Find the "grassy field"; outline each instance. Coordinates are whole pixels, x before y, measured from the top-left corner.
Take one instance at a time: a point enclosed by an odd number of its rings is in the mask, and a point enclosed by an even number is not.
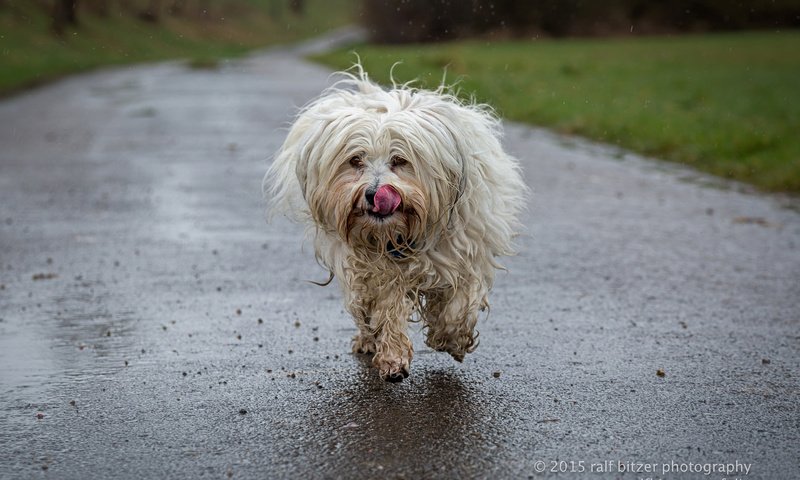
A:
[[[680,162],[720,176],[751,183],[764,190],[800,193],[800,33],[747,33],[596,40],[544,40],[494,43],[475,41],[419,46],[362,46],[355,49],[372,78],[388,83],[390,66],[401,60],[394,72],[397,81],[419,80],[421,86],[438,86],[446,66],[449,83],[459,79],[460,92],[492,105],[506,118],[551,127],[561,132],[584,136],[664,159]],[[350,49],[320,56],[315,59],[336,68],[348,68],[355,58]]]
[[[240,55],[254,48],[306,38],[352,22],[356,0],[306,0],[305,16],[290,13],[286,1],[254,0],[205,2],[210,6],[205,13],[199,8],[179,16],[162,14],[157,22],[145,22],[137,16],[137,1],[115,2],[106,17],[79,10],[79,27],[67,29],[61,37],[51,32],[51,21],[42,1],[0,1],[0,95],[54,79],[66,74],[109,65],[178,58],[186,58],[195,66],[213,66],[218,58]]]

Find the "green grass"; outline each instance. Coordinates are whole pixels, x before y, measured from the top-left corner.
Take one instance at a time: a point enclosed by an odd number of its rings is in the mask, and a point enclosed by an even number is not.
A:
[[[403,62],[393,70],[396,81],[419,79],[421,86],[438,86],[446,66],[449,83],[458,79],[461,92],[494,106],[502,116],[617,145],[651,156],[684,163],[706,172],[752,184],[766,191],[800,192],[800,32],[783,33],[748,33],[595,40],[549,40],[496,42],[472,41],[420,46],[362,46],[356,49],[372,78],[387,83],[393,63]],[[336,68],[348,68],[355,59],[351,49],[319,56],[315,59]]]
[[[36,2],[19,0],[0,2],[0,96],[68,74],[103,66],[181,58],[188,59],[193,67],[212,68],[220,58],[238,56],[258,47],[300,40],[352,22],[357,0],[306,0],[306,14],[302,16],[291,14],[284,1],[266,0],[251,0],[236,2],[209,2],[208,15],[202,16],[196,11],[183,16],[163,15],[158,23],[143,21],[137,18],[135,9],[114,7],[107,17],[92,15],[85,11],[79,11],[80,26],[68,30],[60,37],[53,33],[47,11]],[[132,0],[113,5],[136,5]]]

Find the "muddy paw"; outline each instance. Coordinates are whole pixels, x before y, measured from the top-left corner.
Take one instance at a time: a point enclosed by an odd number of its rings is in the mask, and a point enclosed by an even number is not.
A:
[[[376,351],[376,346],[375,342],[374,337],[362,334],[358,334],[353,337],[352,344],[352,352],[360,354],[366,354],[373,355]]]
[[[430,334],[426,339],[426,344],[435,351],[445,352],[451,355],[453,359],[459,362],[463,362],[466,354],[472,352],[477,347],[477,343],[473,341],[473,336],[463,336],[459,338],[454,338],[446,337],[442,338]]]
[[[465,352],[463,351],[448,351],[448,352],[452,357],[452,358],[458,362],[463,362],[465,356]]]
[[[400,382],[405,378],[409,376],[410,363],[410,359],[401,358],[387,359],[385,358],[374,362],[374,366],[378,369],[381,378],[389,382],[395,383]]]

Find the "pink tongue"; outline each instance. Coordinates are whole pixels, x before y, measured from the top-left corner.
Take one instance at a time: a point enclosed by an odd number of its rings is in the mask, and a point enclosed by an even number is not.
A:
[[[374,206],[372,211],[381,215],[388,215],[392,213],[397,209],[401,202],[401,199],[399,194],[394,188],[389,185],[380,186],[374,196]]]

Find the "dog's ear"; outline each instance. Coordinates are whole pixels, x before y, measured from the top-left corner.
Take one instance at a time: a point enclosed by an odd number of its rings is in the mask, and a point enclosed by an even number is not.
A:
[[[484,230],[473,234],[488,239],[494,255],[511,254],[511,240],[519,226],[516,220],[518,213],[526,203],[528,188],[524,183],[517,160],[505,152],[501,143],[502,125],[489,106],[463,103],[451,95],[434,92],[435,100],[426,103],[426,110],[447,133],[456,165],[449,166],[454,191],[448,223],[449,230],[478,228]]]
[[[318,209],[323,205],[317,201],[323,192],[318,190],[335,172],[338,167],[334,160],[341,155],[346,147],[346,132],[349,125],[353,124],[354,112],[359,112],[351,107],[355,97],[352,92],[331,90],[325,92],[302,109],[291,127],[284,143],[278,152],[265,178],[265,192],[271,201],[271,210],[286,213],[298,220],[310,220],[309,216],[318,220],[325,214]]]
[[[305,110],[298,117],[292,126],[282,146],[276,153],[263,181],[263,192],[268,202],[271,216],[277,213],[287,214],[296,220],[302,220],[308,212],[304,199],[307,180],[308,157],[303,151],[308,141],[307,137],[313,126],[313,120]]]
[[[457,211],[458,204],[471,196],[473,190],[484,188],[482,175],[484,163],[491,162],[490,157],[503,154],[498,141],[499,133],[497,122],[490,112],[471,106],[463,105],[453,98],[437,96],[436,100],[427,104],[424,108],[424,115],[429,118],[437,135],[441,137],[439,141],[443,150],[439,156],[450,187],[448,204],[453,211]],[[428,95],[428,92],[419,92],[423,95]]]

